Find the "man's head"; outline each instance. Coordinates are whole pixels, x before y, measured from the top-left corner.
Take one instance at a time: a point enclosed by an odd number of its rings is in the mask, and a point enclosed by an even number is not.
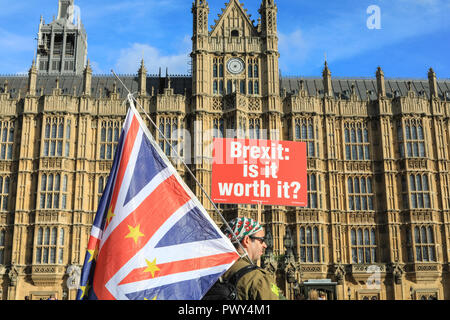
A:
[[[236,247],[238,251],[241,251],[241,247],[238,245],[238,241],[246,251],[250,259],[254,262],[258,261],[260,257],[264,254],[264,250],[268,247],[264,241],[265,236],[265,232],[262,226],[256,221],[252,219],[248,218],[238,218],[228,222],[231,230],[225,229],[224,233],[233,243]]]

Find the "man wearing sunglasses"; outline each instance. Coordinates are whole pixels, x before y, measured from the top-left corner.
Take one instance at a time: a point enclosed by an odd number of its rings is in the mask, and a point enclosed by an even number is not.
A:
[[[235,219],[229,222],[230,229],[223,229],[224,234],[228,236],[235,246],[238,252],[242,257],[224,274],[223,278],[228,279],[241,270],[257,263],[267,247],[265,240],[265,232],[262,226],[256,221],[252,219],[243,217]],[[242,276],[238,281],[236,285],[237,289],[238,300],[280,300],[285,299],[281,292],[268,272],[260,268],[256,268]]]

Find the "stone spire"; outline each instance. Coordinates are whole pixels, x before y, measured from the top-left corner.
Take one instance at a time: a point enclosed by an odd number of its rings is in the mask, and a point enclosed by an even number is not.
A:
[[[376,74],[377,82],[378,96],[384,97],[386,96],[386,92],[385,81],[384,73],[381,68],[382,67],[378,67],[377,70]]]
[[[37,76],[38,70],[37,72],[36,64],[35,60],[33,60],[31,68],[29,69],[28,76],[28,94],[33,95],[37,94],[36,93]]]
[[[436,74],[432,68],[430,68],[428,74],[429,83],[430,93],[430,97],[433,98],[438,96],[438,92],[437,79]]]
[[[88,58],[86,67],[84,71],[84,89],[83,91],[85,95],[89,95],[91,94],[92,76],[92,70],[90,66],[90,62]]]
[[[324,69],[322,74],[323,76],[324,95],[329,97],[333,97],[333,91],[331,77],[331,71],[329,70],[327,61],[325,59],[325,64]]]
[[[147,74],[147,70],[145,67],[145,63],[143,58],[142,57],[140,69],[138,71],[139,89],[138,88],[140,96],[145,96],[146,94],[146,86]]]

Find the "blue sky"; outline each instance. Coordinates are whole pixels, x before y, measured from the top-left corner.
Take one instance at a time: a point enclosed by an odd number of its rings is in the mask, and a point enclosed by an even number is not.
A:
[[[337,1],[277,0],[280,61],[280,68],[283,76],[301,76],[320,77],[326,55],[333,76],[344,77],[374,77],[377,66],[381,66],[387,78],[426,78],[428,69],[432,66],[439,78],[450,78],[450,0],[343,0]],[[187,74],[192,32],[191,0],[75,0],[75,4],[80,7],[82,21],[88,33],[88,55],[95,74],[107,74],[112,68],[119,73],[136,73],[143,55],[150,73],[157,73],[160,66],[164,71],[167,66],[170,74]],[[18,1],[0,0],[0,74],[14,74],[27,72],[34,56],[39,21],[41,14],[48,24],[57,13],[58,0],[22,0]],[[366,9],[375,4],[380,10],[381,29],[369,29],[366,22],[373,14]],[[224,6],[224,0],[209,0],[210,9],[209,24],[212,25]],[[244,0],[244,6],[256,21],[259,16],[258,9],[262,0]]]

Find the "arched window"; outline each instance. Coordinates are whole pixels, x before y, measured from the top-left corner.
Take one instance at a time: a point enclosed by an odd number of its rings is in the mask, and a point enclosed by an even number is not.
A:
[[[254,82],[254,94],[258,95],[259,93],[259,82],[260,81],[256,80]]]
[[[8,209],[8,205],[10,186],[10,180],[9,176],[4,177],[0,176],[0,210],[3,211],[7,211]]]
[[[122,125],[120,120],[105,120],[101,122],[100,147],[100,160],[113,160],[114,156],[119,140],[119,132]]]
[[[14,137],[14,122],[12,121],[4,121],[0,122],[0,133],[1,137],[0,142],[0,160],[11,160],[12,158],[12,153]]]
[[[246,93],[245,86],[245,80],[240,80],[240,92],[241,94],[245,94]]]
[[[307,182],[308,204],[308,208],[313,209],[321,208],[321,200],[319,204],[317,199],[321,198],[320,191],[320,176],[314,173],[312,173],[307,175]]]
[[[434,235],[434,231],[432,226],[423,226],[419,227],[417,225],[414,229],[414,235],[416,256],[415,259],[419,262],[436,262],[436,255],[434,239],[435,239]]]
[[[368,264],[377,262],[376,247],[376,243],[375,228],[352,228],[350,232],[351,240],[352,263],[364,264]]]
[[[318,142],[316,145],[316,139],[318,138],[315,134],[314,128],[317,127],[312,118],[296,118],[295,121],[295,139],[299,141],[307,143],[307,157],[318,157]]]
[[[319,235],[319,227],[315,226],[312,227],[308,226],[306,227],[301,227],[299,231],[299,236],[300,258],[301,262],[317,263],[322,261],[322,258],[320,254],[321,243]]]
[[[228,80],[227,83],[227,94],[231,94],[233,91],[233,85],[231,80]]]
[[[41,180],[40,197],[40,209],[66,209],[67,178],[65,174],[62,179],[63,189],[61,192],[61,174],[42,174]],[[62,195],[62,202],[60,200]]]
[[[181,118],[179,122],[178,116],[161,116],[159,119],[159,126],[160,130],[165,136],[166,140],[158,133],[158,139],[159,145],[162,151],[169,157],[175,157],[175,154],[172,150],[171,145],[176,150],[178,155],[182,157],[183,156],[182,151],[182,140],[183,136],[182,134],[183,124]]]
[[[348,183],[348,197],[349,209],[352,211],[357,211],[361,210],[363,211],[370,210],[370,211],[374,210],[373,199],[374,195],[372,185],[372,179],[369,177],[351,177],[347,179]]]
[[[430,208],[431,206],[429,185],[428,180],[428,176],[425,174],[421,175],[419,174],[417,175],[410,175],[410,181],[411,205],[411,209],[417,209]]]
[[[344,130],[345,152],[346,160],[370,160],[370,151],[369,144],[370,146],[369,138],[369,134],[366,123],[362,123],[358,122],[354,123],[346,123],[344,126]]]
[[[232,30],[231,33],[231,37],[239,37],[239,31],[237,30]]]
[[[35,257],[35,264],[63,264],[63,263],[65,232],[63,228],[51,227],[38,227],[36,236]]]
[[[399,122],[397,128],[397,137],[399,145],[399,152],[401,158],[407,157],[422,158],[426,157],[425,144],[425,140],[424,131],[421,119],[408,119]],[[406,154],[404,153],[406,148]]]

